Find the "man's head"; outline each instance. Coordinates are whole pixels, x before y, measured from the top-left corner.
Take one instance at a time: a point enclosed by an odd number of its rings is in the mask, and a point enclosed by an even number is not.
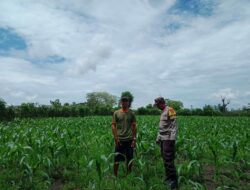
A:
[[[155,106],[160,109],[163,110],[164,110],[166,106],[165,103],[165,99],[163,97],[159,97],[154,100],[155,101],[154,106]]]
[[[128,96],[122,96],[121,99],[121,104],[124,109],[126,109],[130,107],[130,100]]]
[[[129,108],[130,108],[134,99],[134,98],[131,92],[129,91],[125,91],[121,93],[121,96],[120,103],[123,96],[124,97],[128,98],[129,104]]]

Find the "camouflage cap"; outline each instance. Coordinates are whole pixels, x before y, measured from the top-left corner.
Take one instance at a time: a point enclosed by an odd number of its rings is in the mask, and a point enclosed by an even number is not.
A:
[[[122,96],[121,99],[121,101],[130,101],[130,98],[127,96]]]

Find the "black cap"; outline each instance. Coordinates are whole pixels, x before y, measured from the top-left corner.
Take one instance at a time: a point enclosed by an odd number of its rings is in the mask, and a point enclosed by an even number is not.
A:
[[[165,99],[163,97],[159,97],[154,100],[155,101],[154,106],[159,105],[157,104],[165,103]]]

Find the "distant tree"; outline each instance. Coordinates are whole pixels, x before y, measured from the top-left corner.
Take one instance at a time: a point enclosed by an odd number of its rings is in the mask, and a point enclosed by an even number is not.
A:
[[[12,106],[10,106],[6,108],[5,119],[8,121],[10,121],[14,119],[15,118],[15,114],[14,107]]]
[[[68,108],[70,108],[70,113],[69,111],[70,115],[71,116],[75,117],[78,116],[78,110],[76,104],[74,104]]]
[[[183,103],[181,101],[175,100],[167,99],[165,100],[167,105],[173,108],[177,111],[182,109],[183,107]]]
[[[248,105],[243,107],[243,110],[248,110],[249,112],[250,108],[250,103],[248,103]]]
[[[139,107],[136,111],[137,114],[140,115],[158,115],[162,112],[160,110],[155,107],[151,104],[149,104],[145,107]]]
[[[145,106],[147,107],[145,108],[149,109],[153,109],[154,108],[152,104],[149,104]]]
[[[49,110],[49,116],[52,117],[58,117],[63,115],[62,112],[62,105],[59,99],[55,99],[54,101],[50,101],[51,106]]]
[[[92,111],[94,111],[94,115],[112,115],[112,108],[108,106],[97,106],[99,107],[94,107],[96,108]]]
[[[0,98],[0,121],[1,121],[5,119],[6,109],[6,102],[4,100]]]
[[[192,111],[190,109],[186,108],[182,109],[181,109],[177,111],[178,116],[179,115],[183,115],[188,116],[192,115]]]
[[[148,104],[146,107],[147,111],[147,114],[150,115],[159,115],[161,112],[158,108],[153,106],[152,104]]]
[[[39,105],[37,108],[37,116],[40,117],[49,117],[50,115],[49,114],[50,106],[46,105]]]
[[[59,99],[57,99],[53,101],[50,101],[51,106],[56,109],[62,108],[60,107],[62,106],[61,103]]]
[[[22,103],[19,108],[20,113],[19,111],[20,117],[24,118],[33,117],[37,116],[36,115],[36,108],[35,103]]]
[[[218,106],[220,111],[223,113],[227,112],[227,107],[230,102],[230,100],[226,100],[226,97],[222,97],[221,95],[222,106],[220,103]]]
[[[203,115],[203,110],[199,108],[194,109],[192,111],[192,115],[199,115],[199,116]]]
[[[86,105],[79,105],[78,108],[78,112],[79,116],[83,116],[81,117],[86,116],[91,114],[91,112],[90,108]]]
[[[64,103],[63,107],[64,106],[70,106],[70,104],[68,103]]]
[[[147,115],[148,113],[148,112],[147,108],[143,107],[139,107],[136,112],[138,115]]]
[[[156,108],[151,108],[153,109],[148,109],[148,114],[151,115],[159,115],[161,112],[161,110]]]
[[[71,106],[66,104],[65,106],[65,103],[61,110],[61,114],[63,117],[67,117],[72,116],[71,110]]]
[[[203,111],[204,115],[209,116],[213,116],[215,113],[214,108],[210,105],[206,105],[203,107]]]
[[[117,100],[116,96],[110,94],[106,92],[91,92],[93,93],[88,93],[86,96],[87,101],[87,105],[92,109],[92,108],[94,109],[96,107],[105,106],[114,107],[116,105],[117,101]]]

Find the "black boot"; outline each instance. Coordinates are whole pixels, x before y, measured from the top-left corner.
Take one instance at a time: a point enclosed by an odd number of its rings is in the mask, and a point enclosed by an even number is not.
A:
[[[168,187],[172,190],[178,190],[178,181],[176,180],[168,180],[164,182],[167,184],[165,185],[170,186]]]

